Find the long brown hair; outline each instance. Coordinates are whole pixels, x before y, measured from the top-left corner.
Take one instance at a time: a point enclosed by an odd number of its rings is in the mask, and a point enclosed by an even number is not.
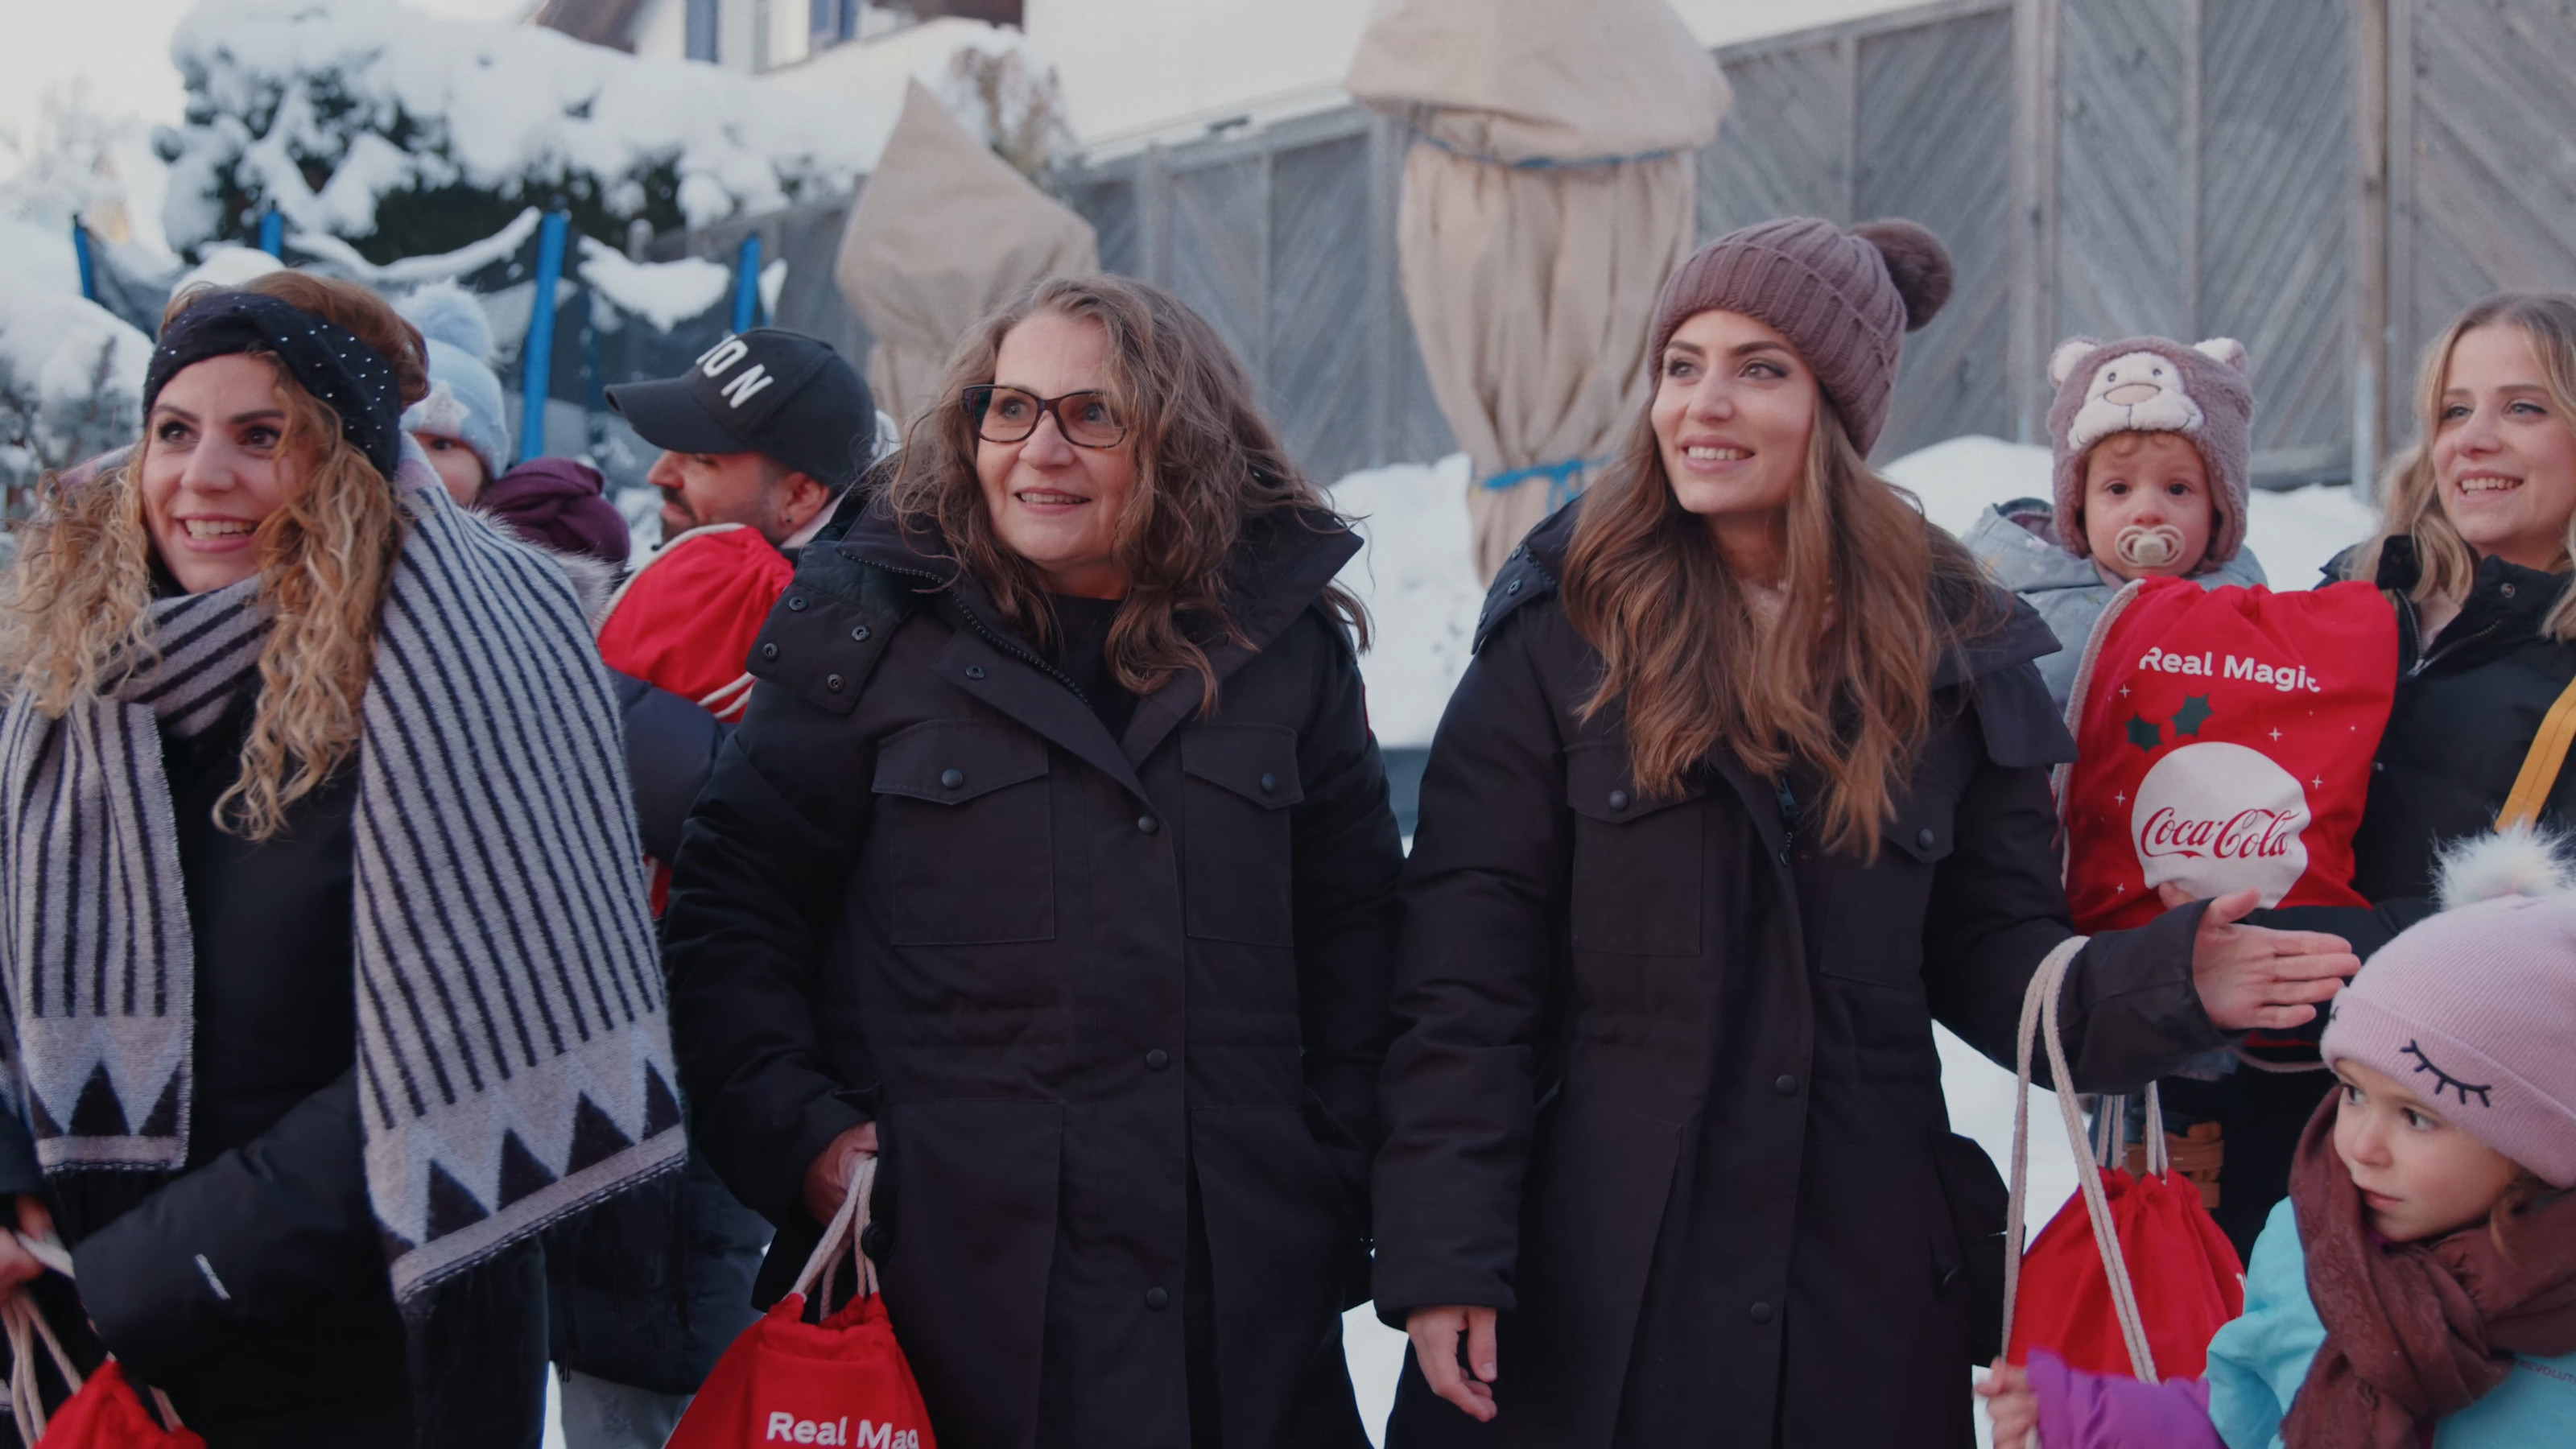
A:
[[[1106,275],[1049,278],[976,326],[960,344],[934,405],[912,424],[887,501],[906,530],[942,538],[1014,626],[1040,640],[1053,637],[1053,606],[1036,566],[1001,544],[984,503],[976,469],[977,433],[960,399],[964,388],[993,382],[1001,341],[1015,326],[1044,311],[1089,320],[1107,339],[1109,401],[1135,440],[1135,479],[1117,524],[1116,555],[1132,582],[1108,637],[1107,662],[1121,686],[1142,695],[1187,672],[1202,680],[1203,708],[1214,708],[1217,682],[1204,643],[1247,644],[1226,598],[1226,565],[1249,524],[1262,519],[1328,530],[1347,526],[1320,491],[1298,471],[1256,404],[1245,372],[1211,326],[1178,298],[1150,284]],[[1321,599],[1366,644],[1366,611],[1349,591],[1328,584]]]
[[[1801,762],[1824,776],[1822,841],[1833,849],[1875,860],[1882,829],[1929,727],[1934,666],[1961,633],[1990,626],[2000,615],[1969,554],[1926,520],[1911,496],[1871,471],[1829,401],[1820,393],[1801,484],[1785,510],[1785,606],[1765,625],[1702,522],[1682,508],[1669,484],[1648,413],[1638,418],[1619,461],[1583,501],[1561,582],[1568,618],[1605,659],[1603,679],[1581,710],[1587,720],[1624,701],[1625,731],[1638,787],[1650,795],[1672,793],[1690,770],[1721,747],[1761,777]]]
[[[2576,295],[2507,293],[2489,297],[2468,308],[2429,345],[2419,365],[2415,404],[2418,439],[2392,461],[2381,480],[2382,516],[2378,534],[2354,554],[2346,577],[2373,580],[2386,543],[2397,536],[2412,536],[2422,571],[2410,595],[2418,603],[2435,598],[2464,599],[2470,590],[2477,566],[2477,556],[2444,511],[2432,457],[2450,359],[2461,336],[2479,327],[2501,323],[2518,328],[2531,347],[2562,425],[2576,428]],[[2576,640],[2576,589],[2568,589],[2545,618],[2542,629],[2554,641]],[[2572,515],[2562,538],[2558,566],[2563,570],[2576,555],[2576,515]]]
[[[337,414],[304,390],[280,360],[267,356],[287,418],[278,451],[300,473],[297,485],[256,531],[260,604],[274,621],[257,663],[262,688],[242,750],[240,777],[214,807],[218,826],[252,840],[270,839],[285,827],[285,811],[349,759],[361,740],[361,704],[373,666],[376,619],[401,539],[402,518],[392,485],[343,434]],[[0,675],[28,692],[36,708],[55,715],[158,661],[150,622],[152,546],[144,519],[140,472],[152,441],[148,416],[142,437],[125,463],[73,488],[49,478],[0,607]],[[256,279],[240,290],[264,293],[347,328],[386,357],[407,405],[428,391],[420,335],[383,300],[352,284],[285,271]],[[195,287],[172,300],[162,319],[167,323],[216,290]]]

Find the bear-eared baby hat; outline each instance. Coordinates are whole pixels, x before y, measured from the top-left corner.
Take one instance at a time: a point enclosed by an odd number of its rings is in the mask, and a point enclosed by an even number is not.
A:
[[[1795,217],[1764,222],[1718,237],[1694,252],[1668,280],[1658,301],[1647,356],[1649,372],[1657,371],[1673,332],[1691,316],[1714,309],[1752,316],[1783,334],[1815,373],[1862,455],[1870,453],[1885,422],[1904,334],[1927,324],[1951,295],[1953,272],[1948,252],[1931,232],[1908,219],[1880,220],[1845,229],[1821,218]]]
[[[2086,461],[2095,445],[2118,433],[2170,431],[2182,436],[2196,448],[2210,477],[2217,514],[2201,569],[2213,568],[2234,558],[2244,539],[2248,501],[2252,399],[2244,345],[2224,336],[2189,345],[2161,336],[2139,335],[2108,342],[2080,336],[2061,343],[2051,358],[2049,376],[2057,391],[2047,418],[2054,456],[2054,522],[2060,541],[2080,558],[2090,554],[2082,523]]]
[[[2576,884],[2551,841],[2523,827],[2465,841],[2444,854],[2439,890],[2444,909],[2407,929],[2370,957],[2358,976],[2335,998],[2320,1048],[2325,1061],[2356,1060],[2399,1081],[2451,1123],[2559,1189],[2576,1187],[2576,1010]]]

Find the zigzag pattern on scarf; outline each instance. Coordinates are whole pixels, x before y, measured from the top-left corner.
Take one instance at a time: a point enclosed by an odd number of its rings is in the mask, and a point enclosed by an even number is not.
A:
[[[370,1193],[400,1300],[560,1217],[681,1164],[684,1148],[656,954],[615,711],[572,588],[553,563],[459,508],[435,485],[404,488],[409,525],[379,625],[376,669],[364,701],[354,862],[359,1088]],[[186,1163],[192,948],[156,725],[191,734],[218,719],[254,663],[265,628],[245,586],[156,606],[165,660],[151,676],[52,722],[19,700],[0,724],[0,843],[9,853],[0,929],[13,1072],[48,1172],[112,1166],[176,1171]]]

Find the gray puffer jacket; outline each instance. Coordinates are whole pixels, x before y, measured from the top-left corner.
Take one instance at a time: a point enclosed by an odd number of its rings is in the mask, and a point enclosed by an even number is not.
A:
[[[2092,558],[2073,555],[2046,533],[2049,505],[2035,500],[2019,500],[1985,510],[1961,539],[1996,583],[2032,605],[2060,641],[2061,651],[2035,661],[2053,702],[2063,713],[2096,621],[2123,582],[2100,568]],[[2252,551],[2241,549],[2233,559],[2195,578],[2205,588],[2268,583]],[[2027,517],[2038,524],[2041,532],[2018,520]]]

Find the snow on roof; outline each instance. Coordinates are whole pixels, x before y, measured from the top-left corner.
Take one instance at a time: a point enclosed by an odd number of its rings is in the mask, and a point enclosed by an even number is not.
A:
[[[595,180],[613,210],[641,211],[643,175],[665,161],[677,166],[679,208],[692,226],[777,208],[810,189],[846,188],[875,163],[903,98],[902,84],[795,93],[711,65],[638,59],[546,29],[444,20],[380,0],[203,0],[175,30],[171,53],[191,88],[190,125],[162,135],[176,157],[163,219],[174,246],[197,243],[220,229],[216,181],[227,164],[238,167],[297,230],[357,238],[372,233],[377,202],[390,192],[455,184],[496,191],[529,179]],[[958,43],[1017,46],[1020,36],[969,26]],[[269,117],[256,138],[242,117]]]

